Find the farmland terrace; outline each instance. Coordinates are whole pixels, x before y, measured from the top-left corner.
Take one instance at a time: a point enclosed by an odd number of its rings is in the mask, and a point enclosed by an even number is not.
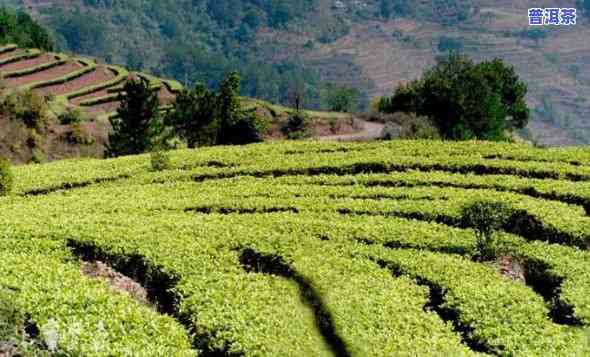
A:
[[[103,116],[107,118],[114,116],[122,98],[122,83],[129,78],[144,78],[149,81],[151,87],[158,90],[159,97],[163,105],[169,105],[174,98],[176,93],[182,89],[182,85],[176,81],[160,79],[146,74],[128,71],[122,67],[98,63],[93,59],[78,57],[72,57],[64,54],[52,53],[46,53],[33,49],[20,49],[13,45],[7,45],[0,48],[0,74],[4,80],[4,84],[9,88],[24,90],[31,90],[35,93],[69,106],[78,108],[94,117]]]

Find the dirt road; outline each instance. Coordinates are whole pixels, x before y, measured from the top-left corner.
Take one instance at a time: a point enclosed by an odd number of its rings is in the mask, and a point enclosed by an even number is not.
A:
[[[358,119],[356,119],[362,128],[362,130],[351,134],[335,135],[324,136],[318,137],[319,140],[326,141],[367,141],[379,139],[382,137],[382,133],[384,125],[379,123],[370,122]]]

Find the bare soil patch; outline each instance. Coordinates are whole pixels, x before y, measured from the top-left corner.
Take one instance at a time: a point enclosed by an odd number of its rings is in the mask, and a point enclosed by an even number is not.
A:
[[[73,72],[82,68],[81,64],[77,62],[70,62],[62,65],[45,70],[25,76],[20,77],[16,78],[10,78],[5,80],[7,86],[11,86],[15,87],[38,81],[48,80],[63,76],[69,73]]]
[[[79,90],[90,86],[99,84],[110,80],[114,78],[116,75],[105,66],[99,66],[93,71],[85,74],[80,77],[62,84],[55,85],[37,89],[36,92],[45,95],[51,94],[55,95],[59,95]]]
[[[1,71],[12,71],[17,70],[24,69],[37,66],[42,64],[47,63],[54,61],[54,56],[47,53],[45,53],[35,58],[23,60],[16,62],[10,63],[0,67]]]
[[[509,256],[501,256],[498,260],[500,274],[508,279],[523,283],[526,283],[525,276],[525,269],[521,262],[517,259],[513,257]]]
[[[82,273],[87,276],[93,278],[98,278],[106,280],[111,288],[117,291],[127,293],[136,300],[144,304],[149,304],[148,295],[147,291],[138,283],[132,279],[121,273],[120,273],[108,265],[100,261],[92,261],[88,262],[83,262],[82,267]]]

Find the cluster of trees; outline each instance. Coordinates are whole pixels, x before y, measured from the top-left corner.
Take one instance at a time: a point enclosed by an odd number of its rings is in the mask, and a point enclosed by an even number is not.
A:
[[[18,12],[5,8],[0,8],[0,44],[14,43],[21,47],[37,48],[50,51],[54,46],[54,41],[47,31],[33,20],[29,15],[23,12]]]
[[[223,81],[217,94],[203,84],[197,84],[194,89],[182,91],[177,97],[172,109],[162,115],[156,90],[151,88],[146,80],[140,79],[129,80],[124,87],[125,96],[121,98],[122,104],[118,111],[118,117],[111,119],[113,131],[109,139],[109,152],[111,156],[129,155],[167,148],[167,140],[176,136],[185,139],[189,148],[214,145],[243,144],[261,141],[267,128],[264,120],[257,117],[253,110],[243,110],[240,104],[240,75],[236,72],[232,72]]]
[[[296,58],[289,58],[272,63],[265,60],[265,54],[272,46],[254,41],[256,32],[262,27],[281,29],[311,13],[319,0],[167,0],[155,1],[131,0],[123,1],[101,0],[84,0],[84,6],[54,7],[43,19],[54,29],[60,46],[69,50],[102,58],[109,62],[124,65],[132,69],[146,71],[164,77],[175,78],[189,86],[201,82],[211,87],[218,87],[226,73],[237,69],[242,75],[242,94],[278,103],[288,103],[287,89],[294,78],[303,78],[306,83],[308,105],[317,108],[321,105],[318,75]],[[115,36],[122,32],[126,36]]]
[[[382,99],[379,104],[379,110],[387,113],[406,112],[428,117],[438,128],[443,137],[458,140],[472,139],[505,140],[507,132],[525,127],[531,115],[525,101],[527,86],[520,80],[513,67],[506,64],[500,59],[475,63],[467,57],[453,52],[446,58],[424,73],[422,78],[398,87],[392,97]]]
[[[418,2],[410,0],[379,0],[379,16],[386,19],[398,17],[407,17],[423,19],[440,23],[444,25],[454,25],[467,19],[473,10],[473,6],[472,1],[464,0],[435,0],[424,2]]]

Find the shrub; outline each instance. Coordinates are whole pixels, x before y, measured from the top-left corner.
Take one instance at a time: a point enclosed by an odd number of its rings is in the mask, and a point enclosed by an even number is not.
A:
[[[397,139],[401,138],[401,133],[402,131],[401,126],[392,122],[387,122],[384,126],[382,133],[382,138],[385,140],[390,140]]]
[[[380,121],[385,124],[383,131],[383,138],[387,140],[394,139],[440,139],[440,133],[437,127],[426,117],[418,116],[413,113],[396,112],[392,114],[379,117]]]
[[[287,121],[281,129],[282,133],[287,136],[287,138],[292,140],[299,139],[307,138],[311,136],[311,125],[310,120],[308,116],[305,112],[301,111],[296,111],[290,115]]]
[[[166,151],[158,150],[155,151],[151,152],[150,157],[152,170],[157,171],[162,171],[167,170],[172,168],[171,161],[169,155]]]
[[[14,183],[14,179],[11,167],[9,162],[5,158],[0,157],[0,196],[5,196],[12,192],[13,187]]]
[[[32,151],[32,155],[31,162],[37,164],[41,164],[45,162],[46,162],[46,158],[43,152],[37,148],[34,148]]]
[[[39,129],[44,125],[48,109],[46,100],[42,97],[35,94],[32,91],[28,90],[23,92],[18,91],[10,94],[4,98],[0,105],[3,111],[7,113],[12,117],[23,122],[27,127]]]
[[[263,118],[257,116],[254,111],[242,111],[238,120],[225,128],[223,132],[223,136],[226,141],[221,144],[241,145],[246,144],[260,142],[264,140],[263,136],[268,127],[268,122]]]
[[[463,208],[461,216],[463,224],[474,228],[476,232],[476,240],[475,255],[478,259],[483,261],[496,259],[497,255],[498,245],[494,237],[495,231],[500,230],[510,217],[511,208],[505,204],[498,202],[486,202],[480,201],[469,205]]]
[[[61,124],[66,125],[74,124],[79,123],[83,121],[83,115],[79,108],[72,107],[68,107],[64,112],[59,115],[59,120]]]

